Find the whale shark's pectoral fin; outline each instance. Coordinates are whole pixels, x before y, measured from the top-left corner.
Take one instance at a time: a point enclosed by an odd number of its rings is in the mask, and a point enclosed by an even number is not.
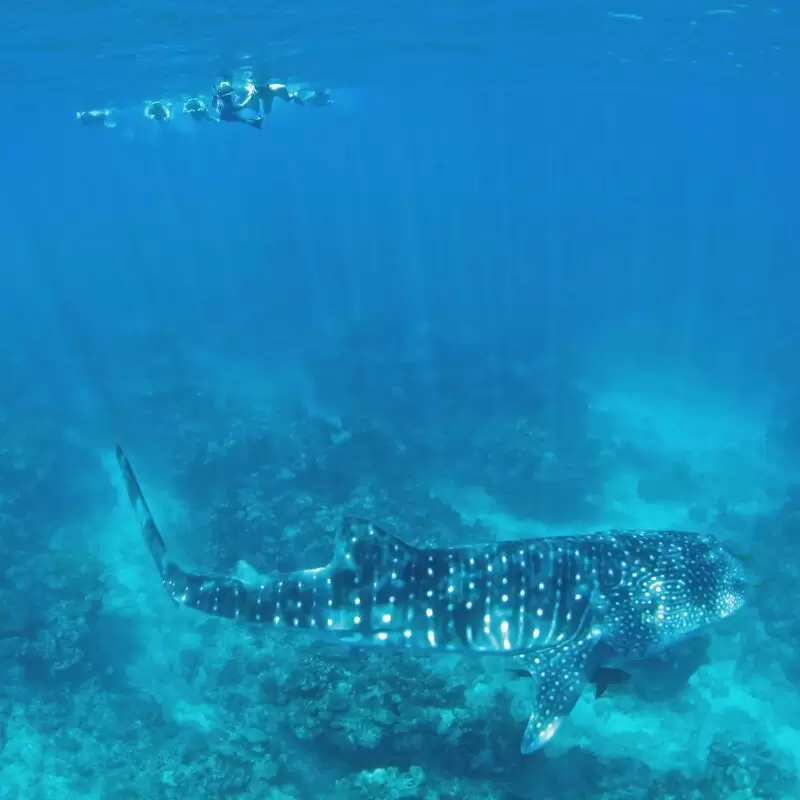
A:
[[[536,688],[535,703],[521,745],[522,753],[528,754],[540,749],[554,737],[563,721],[572,711],[589,679],[590,657],[597,643],[596,636],[590,633],[571,642],[532,654],[518,656],[533,677]]]

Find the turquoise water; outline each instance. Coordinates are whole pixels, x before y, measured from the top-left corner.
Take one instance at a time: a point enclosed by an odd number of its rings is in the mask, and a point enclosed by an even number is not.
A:
[[[798,523],[798,194],[798,10],[785,4],[629,3],[290,4],[248,8],[177,3],[38,5],[11,0],[3,9],[0,72],[7,80],[0,157],[0,557],[0,798],[459,798],[545,799],[792,798],[800,797]],[[343,515],[363,516],[414,545],[445,547],[624,528],[711,532],[738,556],[755,584],[744,610],[630,669],[598,698],[589,685],[551,743],[530,757],[519,751],[536,684],[505,657],[416,654],[323,645],[307,633],[243,626],[174,607],[163,590],[128,504],[113,454],[118,442],[130,457],[162,533],[181,564],[228,575],[242,558],[261,574],[326,565]],[[291,93],[327,89],[333,102],[321,108],[277,99],[261,127],[187,118],[181,107],[188,96],[210,100],[216,80],[286,83]],[[80,125],[76,113],[111,109],[115,127]],[[172,105],[173,117],[161,124],[143,115],[152,100]]]

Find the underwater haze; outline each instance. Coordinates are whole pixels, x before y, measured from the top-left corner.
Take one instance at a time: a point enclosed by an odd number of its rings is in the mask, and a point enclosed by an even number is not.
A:
[[[800,798],[800,316],[800,110],[800,9],[790,3],[626,0],[288,3],[207,5],[184,2],[37,4],[8,0],[1,10],[0,73],[7,79],[0,167],[0,800],[237,798],[241,800],[731,800]],[[470,548],[620,529],[711,534],[731,552],[751,581],[744,609],[607,676],[586,672],[586,689],[545,748],[525,756],[519,746],[544,675],[526,675],[512,657],[330,645],[305,631],[238,624],[171,603],[139,530],[113,453],[123,446],[165,541],[181,564],[246,586],[241,560],[259,577],[330,564],[343,518],[364,518],[416,548]],[[712,603],[688,574],[672,583]]]

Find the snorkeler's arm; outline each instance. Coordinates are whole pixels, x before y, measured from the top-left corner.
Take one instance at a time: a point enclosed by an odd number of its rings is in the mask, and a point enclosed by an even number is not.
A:
[[[259,97],[258,92],[253,84],[248,84],[246,88],[246,97],[239,103],[232,103],[233,107],[237,110],[241,110],[247,108],[254,100],[258,103]]]

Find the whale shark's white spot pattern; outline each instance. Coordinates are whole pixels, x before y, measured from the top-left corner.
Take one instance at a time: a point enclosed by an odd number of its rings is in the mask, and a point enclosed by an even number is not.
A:
[[[521,658],[531,672],[536,688],[535,708],[523,739],[523,750],[530,753],[551,739],[569,714],[586,682],[588,661],[600,652],[612,663],[642,658],[705,626],[725,618],[743,606],[745,583],[740,565],[714,538],[679,532],[614,531],[567,538],[546,538],[445,549],[414,549],[365,520],[346,519],[336,541],[334,558],[328,566],[289,574],[259,575],[257,583],[247,571],[234,575],[190,574],[167,558],[167,551],[126,457],[119,449],[116,456],[145,542],[169,595],[177,604],[222,617],[295,629],[314,630],[348,643],[379,647],[504,654]]]

